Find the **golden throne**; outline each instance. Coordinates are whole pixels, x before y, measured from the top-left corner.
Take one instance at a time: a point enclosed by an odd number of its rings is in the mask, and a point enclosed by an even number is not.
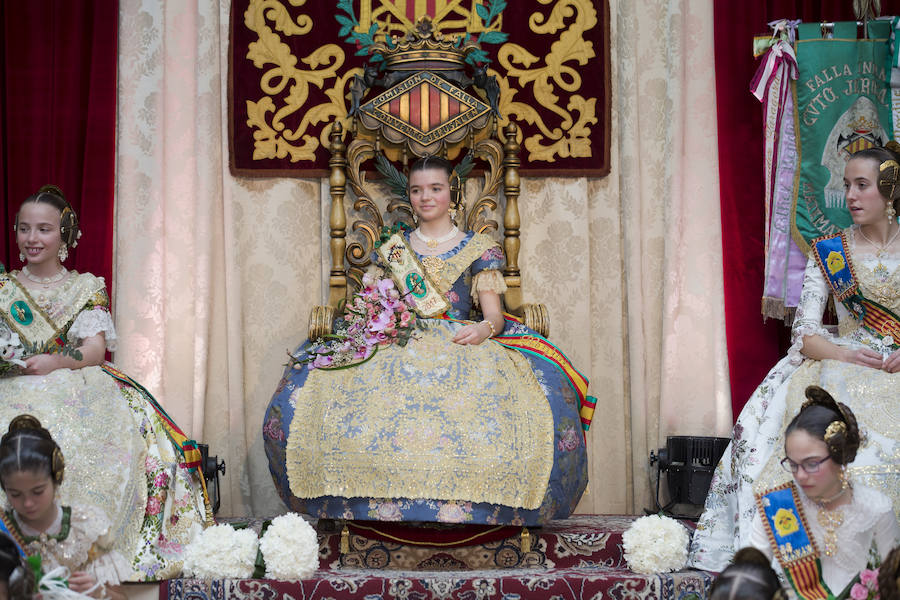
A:
[[[309,339],[316,339],[331,331],[336,309],[358,288],[383,227],[399,221],[411,222],[412,208],[404,192],[386,183],[392,174],[406,173],[410,160],[427,155],[439,155],[458,162],[469,151],[482,179],[465,187],[478,193],[471,199],[464,198],[457,219],[459,228],[484,233],[498,232],[499,226],[492,213],[502,206],[502,245],[506,256],[504,304],[506,311],[520,317],[526,325],[547,337],[550,322],[544,305],[523,303],[519,262],[520,245],[518,127],[511,122],[500,130],[496,108],[499,89],[493,77],[487,75],[484,68],[472,69],[466,64],[466,56],[479,46],[435,31],[427,16],[402,38],[392,38],[391,43],[375,43],[371,49],[383,57],[383,70],[371,64],[350,82],[351,104],[348,143],[341,120],[334,121],[330,136],[330,267],[327,305],[312,308],[309,324]],[[383,174],[381,179],[369,178],[373,165]],[[354,198],[348,198],[348,183]]]

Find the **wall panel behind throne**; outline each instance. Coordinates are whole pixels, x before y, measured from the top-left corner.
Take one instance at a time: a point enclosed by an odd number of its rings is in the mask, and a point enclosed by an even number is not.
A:
[[[385,40],[385,36],[406,34],[421,17],[428,16],[440,34],[465,34],[482,49],[468,57],[470,64],[485,66],[483,76],[494,76],[502,127],[512,118],[519,124],[523,174],[601,176],[609,173],[610,114],[609,15],[607,0],[519,0],[512,5],[500,0],[329,0],[296,3],[285,0],[236,0],[232,3],[229,95],[230,163],[233,174],[244,176],[323,176],[328,170],[328,141],[334,119],[348,129],[354,84],[370,76],[362,68],[374,44]]]

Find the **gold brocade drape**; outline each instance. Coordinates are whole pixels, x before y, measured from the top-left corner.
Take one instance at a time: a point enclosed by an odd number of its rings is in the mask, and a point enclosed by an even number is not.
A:
[[[327,181],[286,179],[250,180],[229,176],[226,112],[228,1],[204,0],[193,3],[120,0],[120,20],[115,289],[113,298],[120,341],[116,362],[155,393],[177,422],[228,462],[221,514],[271,515],[284,509],[273,488],[261,444],[262,415],[281,375],[286,355],[305,335],[309,308],[323,302],[328,263]],[[633,513],[651,505],[648,454],[672,434],[726,435],[731,425],[724,329],[711,3],[692,0],[650,0],[640,3],[610,1],[613,97],[611,174],[605,178],[525,178],[521,196],[523,288],[527,299],[547,303],[551,317],[551,337],[591,380],[600,413],[589,435],[591,485],[577,513]]]

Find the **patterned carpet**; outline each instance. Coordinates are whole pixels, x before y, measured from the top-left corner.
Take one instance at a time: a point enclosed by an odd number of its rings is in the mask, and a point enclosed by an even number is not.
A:
[[[291,598],[296,600],[364,598],[368,600],[458,600],[513,600],[539,598],[569,599],[674,600],[705,598],[712,579],[711,574],[698,570],[646,576],[633,573],[627,568],[622,551],[622,534],[635,517],[579,515],[543,528],[530,530],[531,538],[523,552],[521,530],[507,530],[512,536],[479,544],[457,547],[435,547],[389,541],[397,532],[389,529],[387,536],[358,530],[349,536],[349,552],[340,554],[340,531],[329,531],[327,522],[320,527],[320,568],[313,577],[302,581],[177,579],[164,582],[160,589],[160,600],[202,600]],[[249,524],[258,529],[261,520]]]

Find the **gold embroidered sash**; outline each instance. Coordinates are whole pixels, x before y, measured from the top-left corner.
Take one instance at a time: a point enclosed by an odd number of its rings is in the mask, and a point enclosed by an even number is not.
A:
[[[39,353],[51,347],[63,345],[65,333],[73,320],[95,294],[103,290],[103,284],[101,280],[89,274],[74,273],[70,276],[77,278],[72,282],[71,301],[67,301],[59,314],[51,315],[34,300],[26,288],[19,283],[14,275],[5,273],[0,274],[0,316],[13,331],[17,333],[30,354]]]
[[[382,244],[376,250],[389,269],[391,276],[403,295],[409,294],[414,300],[416,313],[423,317],[436,317],[449,310],[450,306],[423,268],[403,237],[402,233],[394,233]]]

